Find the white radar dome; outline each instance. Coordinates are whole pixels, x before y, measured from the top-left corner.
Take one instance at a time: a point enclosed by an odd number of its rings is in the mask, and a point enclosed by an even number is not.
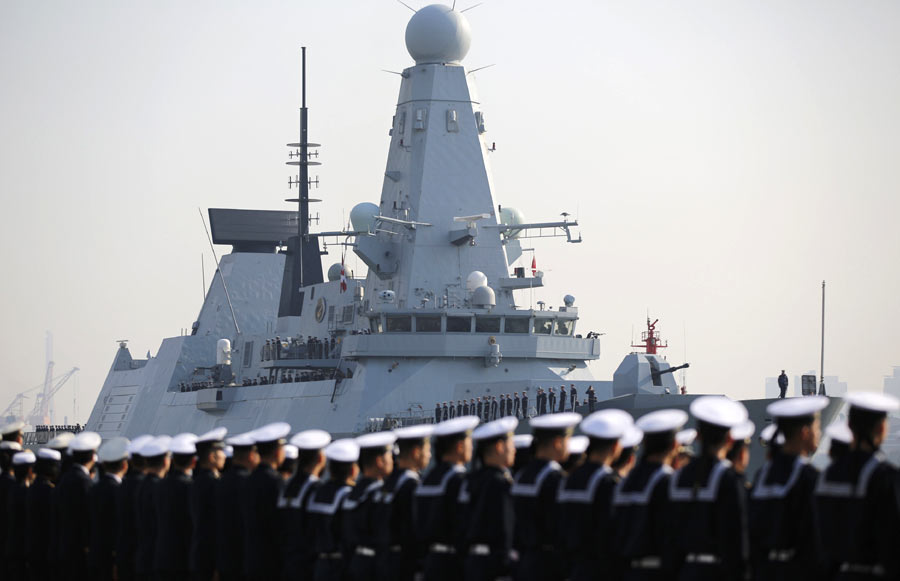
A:
[[[508,226],[521,224],[524,222],[524,218],[521,212],[514,208],[506,207],[502,207],[500,213],[500,222],[503,224]],[[511,238],[518,238],[521,234],[522,230],[508,230],[507,235]]]
[[[408,51],[417,64],[440,63],[458,63],[465,57],[470,47],[471,33],[469,24],[464,15],[445,5],[433,4],[418,10],[409,21],[406,30],[405,38]]]
[[[488,286],[480,286],[473,291],[472,298],[472,304],[478,307],[491,307],[496,305],[495,294],[494,290]]]
[[[479,271],[473,271],[467,276],[466,289],[470,292],[474,292],[478,288],[487,285],[487,277],[483,272]]]
[[[341,277],[341,273],[342,265],[339,263],[333,263],[329,268],[327,273],[327,277],[329,281],[339,281]],[[352,271],[345,264],[344,269],[345,277],[352,278]]]
[[[379,216],[380,212],[379,206],[370,202],[363,202],[354,206],[350,213],[350,221],[352,226],[355,231],[373,232],[375,225],[375,217]]]

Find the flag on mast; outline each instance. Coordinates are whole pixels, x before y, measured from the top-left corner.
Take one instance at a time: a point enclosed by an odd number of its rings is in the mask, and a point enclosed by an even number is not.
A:
[[[347,290],[347,280],[345,275],[344,256],[342,255],[341,269],[340,274],[340,292],[342,293]]]
[[[536,276],[537,269],[536,264],[536,257],[533,255],[531,267],[532,271],[532,276]]]

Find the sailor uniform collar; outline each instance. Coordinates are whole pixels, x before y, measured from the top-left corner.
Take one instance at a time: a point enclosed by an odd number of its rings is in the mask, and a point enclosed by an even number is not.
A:
[[[536,474],[533,482],[523,482],[524,476],[530,470],[524,469],[516,475],[511,491],[512,496],[531,497],[537,497],[540,491],[544,481],[552,472],[560,473],[562,470],[561,466],[555,461],[546,461],[546,463]]]
[[[712,502],[717,499],[719,485],[722,478],[726,471],[730,469],[732,465],[730,461],[722,459],[718,459],[711,469],[707,478],[706,485],[695,488],[693,485],[686,487],[679,486],[679,480],[683,474],[684,468],[680,469],[674,473],[670,480],[669,486],[670,500],[675,501],[693,501]]]
[[[412,470],[407,469],[402,471],[397,478],[387,482],[385,484],[381,491],[380,500],[389,505],[393,500],[396,494],[406,482],[411,480],[417,482],[419,481],[419,477],[418,473]]]
[[[362,479],[355,488],[353,492],[358,492],[358,496],[354,498],[355,494],[348,495],[345,499],[342,506],[343,510],[355,510],[359,505],[368,501],[369,497],[373,495],[383,487],[383,480]]]
[[[287,488],[279,492],[279,496],[277,504],[278,508],[285,508],[289,506],[294,509],[298,509],[302,507],[302,503],[311,486],[319,482],[319,478],[313,474],[301,473],[305,478],[297,491],[295,495],[289,496],[285,495]]]
[[[334,515],[344,499],[355,488],[346,484],[341,484],[334,492],[333,496],[330,501],[319,500],[317,494],[310,499],[307,510],[311,513],[326,515]]]
[[[569,479],[561,480],[557,494],[557,502],[569,502],[589,504],[594,501],[597,487],[604,478],[613,474],[612,469],[606,465],[598,465],[594,470],[583,489],[573,488],[568,488]]]
[[[875,470],[885,460],[883,455],[880,451],[871,455],[862,466],[858,473],[856,482],[844,480],[835,480],[829,477],[834,472],[835,464],[820,473],[814,492],[817,496],[822,496],[844,498],[865,498],[870,480]]]
[[[613,504],[617,506],[632,505],[645,505],[649,504],[651,496],[658,482],[663,478],[672,475],[674,471],[669,465],[660,463],[651,473],[643,487],[636,490],[625,491],[626,484],[631,482],[632,477],[637,474],[633,470],[629,476],[619,481],[616,486],[613,497]]]
[[[770,471],[773,465],[773,460],[767,461],[761,469],[757,478],[757,482],[751,491],[751,498],[760,500],[767,499],[778,499],[786,497],[796,483],[804,467],[809,464],[809,459],[801,456],[796,456],[793,460],[791,471],[787,479],[783,484],[767,482]]]
[[[466,470],[462,465],[443,463],[434,468],[432,472],[428,474],[429,478],[433,474],[440,474],[439,470],[446,470],[437,484],[421,484],[416,491],[416,496],[441,496],[446,492],[446,488],[450,481],[456,476],[461,476],[465,474]]]

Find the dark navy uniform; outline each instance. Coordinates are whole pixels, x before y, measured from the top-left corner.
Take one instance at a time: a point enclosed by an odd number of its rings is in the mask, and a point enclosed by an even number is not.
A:
[[[520,555],[517,579],[553,580],[562,578],[564,568],[561,556],[557,546],[558,538],[558,513],[556,503],[556,495],[563,476],[561,467],[557,462],[538,459],[534,459],[518,472],[511,490],[515,508],[516,524],[514,545]]]
[[[599,571],[609,572],[612,567],[612,498],[618,480],[610,467],[586,461],[565,480],[557,495],[560,515],[559,524],[561,547],[565,561],[570,567],[570,579],[577,581],[584,579],[594,579]]]
[[[511,559],[515,521],[513,501],[510,493],[513,481],[508,470],[485,466],[471,474],[462,485],[459,495],[459,500],[463,514],[462,546],[466,553],[464,564],[464,579],[471,581],[491,580],[511,574],[512,565]]]
[[[13,486],[7,493],[7,501],[6,522],[0,523],[0,525],[7,528],[7,536],[5,550],[5,561],[10,579],[24,579],[26,574],[25,547],[25,539],[24,532],[26,524],[26,500],[28,487],[24,481],[15,482]]]
[[[149,472],[139,484],[136,499],[136,515],[137,547],[135,555],[135,574],[140,579],[149,579],[153,577],[153,563],[157,533],[156,495],[161,479],[155,474]]]
[[[378,498],[379,503],[376,509],[376,524],[378,532],[377,548],[379,552],[378,565],[378,577],[383,581],[395,579],[402,581],[412,581],[422,553],[422,547],[415,529],[414,494],[418,486],[420,478],[418,473],[412,470],[395,469],[385,480]]]
[[[58,514],[59,564],[68,579],[81,579],[87,577],[87,552],[89,543],[88,532],[89,528],[88,493],[93,484],[86,467],[80,464],[74,464],[62,477],[57,488],[58,506]]]
[[[218,477],[215,472],[207,468],[198,468],[193,471],[190,495],[190,503],[191,519],[193,524],[189,558],[189,567],[193,577],[199,581],[212,579],[215,568],[216,518],[215,491]]]
[[[311,536],[317,556],[314,571],[314,581],[339,581],[343,578],[345,550],[342,529],[343,512],[340,507],[346,497],[353,491],[354,487],[341,482],[332,481],[324,482],[313,494],[307,506],[307,512],[310,523]]]
[[[861,450],[853,450],[837,460],[820,475],[815,488],[815,499],[820,522],[821,541],[829,578],[842,580],[885,579],[897,579],[900,573],[900,494],[897,469],[886,462],[880,452],[875,454]]]
[[[119,477],[111,474],[104,474],[90,491],[88,496],[90,512],[90,545],[89,562],[92,579],[113,580],[118,521],[117,512],[117,491],[121,484]]]
[[[277,510],[277,501],[283,485],[283,480],[271,466],[263,463],[258,466],[248,478],[244,496],[245,548],[244,572],[248,579],[276,579],[280,578],[283,559],[281,553],[281,540],[279,536],[279,516]]]
[[[677,569],[677,580],[743,580],[749,577],[749,547],[747,527],[746,491],[738,475],[732,470],[730,462],[706,457],[698,457],[671,476],[669,492],[671,506],[670,535],[668,544],[672,551],[672,563]]]
[[[817,568],[819,561],[816,549],[817,526],[815,521],[813,493],[818,476],[817,470],[811,466],[806,458],[776,452],[773,458],[764,464],[758,473],[750,495],[748,510],[751,553],[754,578],[761,581],[804,580],[821,579],[823,572]]]
[[[670,466],[657,462],[642,461],[616,486],[613,497],[614,516],[612,537],[616,555],[621,559],[617,566],[624,579],[668,579],[672,576],[663,560],[666,537],[669,481],[673,472]]]
[[[466,473],[464,466],[440,462],[433,467],[425,476],[415,494],[416,529],[426,552],[423,566],[425,581],[441,580],[456,581],[463,576],[462,556],[458,531],[458,513],[457,500],[460,488]]]
[[[26,500],[25,545],[26,560],[32,580],[47,580],[51,575],[48,546],[52,546],[50,539],[56,538],[52,531],[54,527],[54,516],[53,505],[54,485],[48,478],[39,475],[28,489]]]
[[[193,529],[190,506],[191,475],[178,470],[171,470],[158,485],[156,495],[157,528],[154,549],[154,570],[167,579],[186,579],[189,575],[189,555]]]
[[[7,523],[9,522],[8,507],[8,499],[16,485],[12,470],[12,465],[10,461],[6,470],[0,473],[0,556],[5,550],[7,534]],[[0,565],[0,574],[7,574],[5,559]],[[0,453],[7,454],[11,457],[11,453],[4,450]]]
[[[282,579],[312,579],[313,571],[316,555],[306,508],[310,499],[322,483],[318,478],[300,470],[287,484],[278,499],[278,508],[280,516],[283,546],[282,550],[283,560]]]
[[[217,539],[216,544],[216,567],[222,580],[226,581],[244,578],[244,521],[243,517],[244,509],[242,502],[249,472],[244,467],[234,464],[229,470],[225,471],[216,488]]]
[[[343,524],[342,530],[345,547],[350,551],[347,571],[350,581],[373,581],[376,577],[376,557],[377,553],[376,538],[376,518],[377,498],[383,485],[383,481],[362,477],[357,482],[355,488],[342,502]]]
[[[126,474],[121,485],[117,490],[117,521],[116,562],[119,581],[129,581],[135,577],[135,555],[137,544],[136,514],[135,510],[137,493],[145,474],[132,469]]]

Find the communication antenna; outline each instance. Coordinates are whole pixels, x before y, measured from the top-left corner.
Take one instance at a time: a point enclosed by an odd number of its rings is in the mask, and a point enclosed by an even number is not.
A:
[[[409,9],[414,13],[415,13],[418,11],[401,0],[397,0],[398,2],[399,3]]]

